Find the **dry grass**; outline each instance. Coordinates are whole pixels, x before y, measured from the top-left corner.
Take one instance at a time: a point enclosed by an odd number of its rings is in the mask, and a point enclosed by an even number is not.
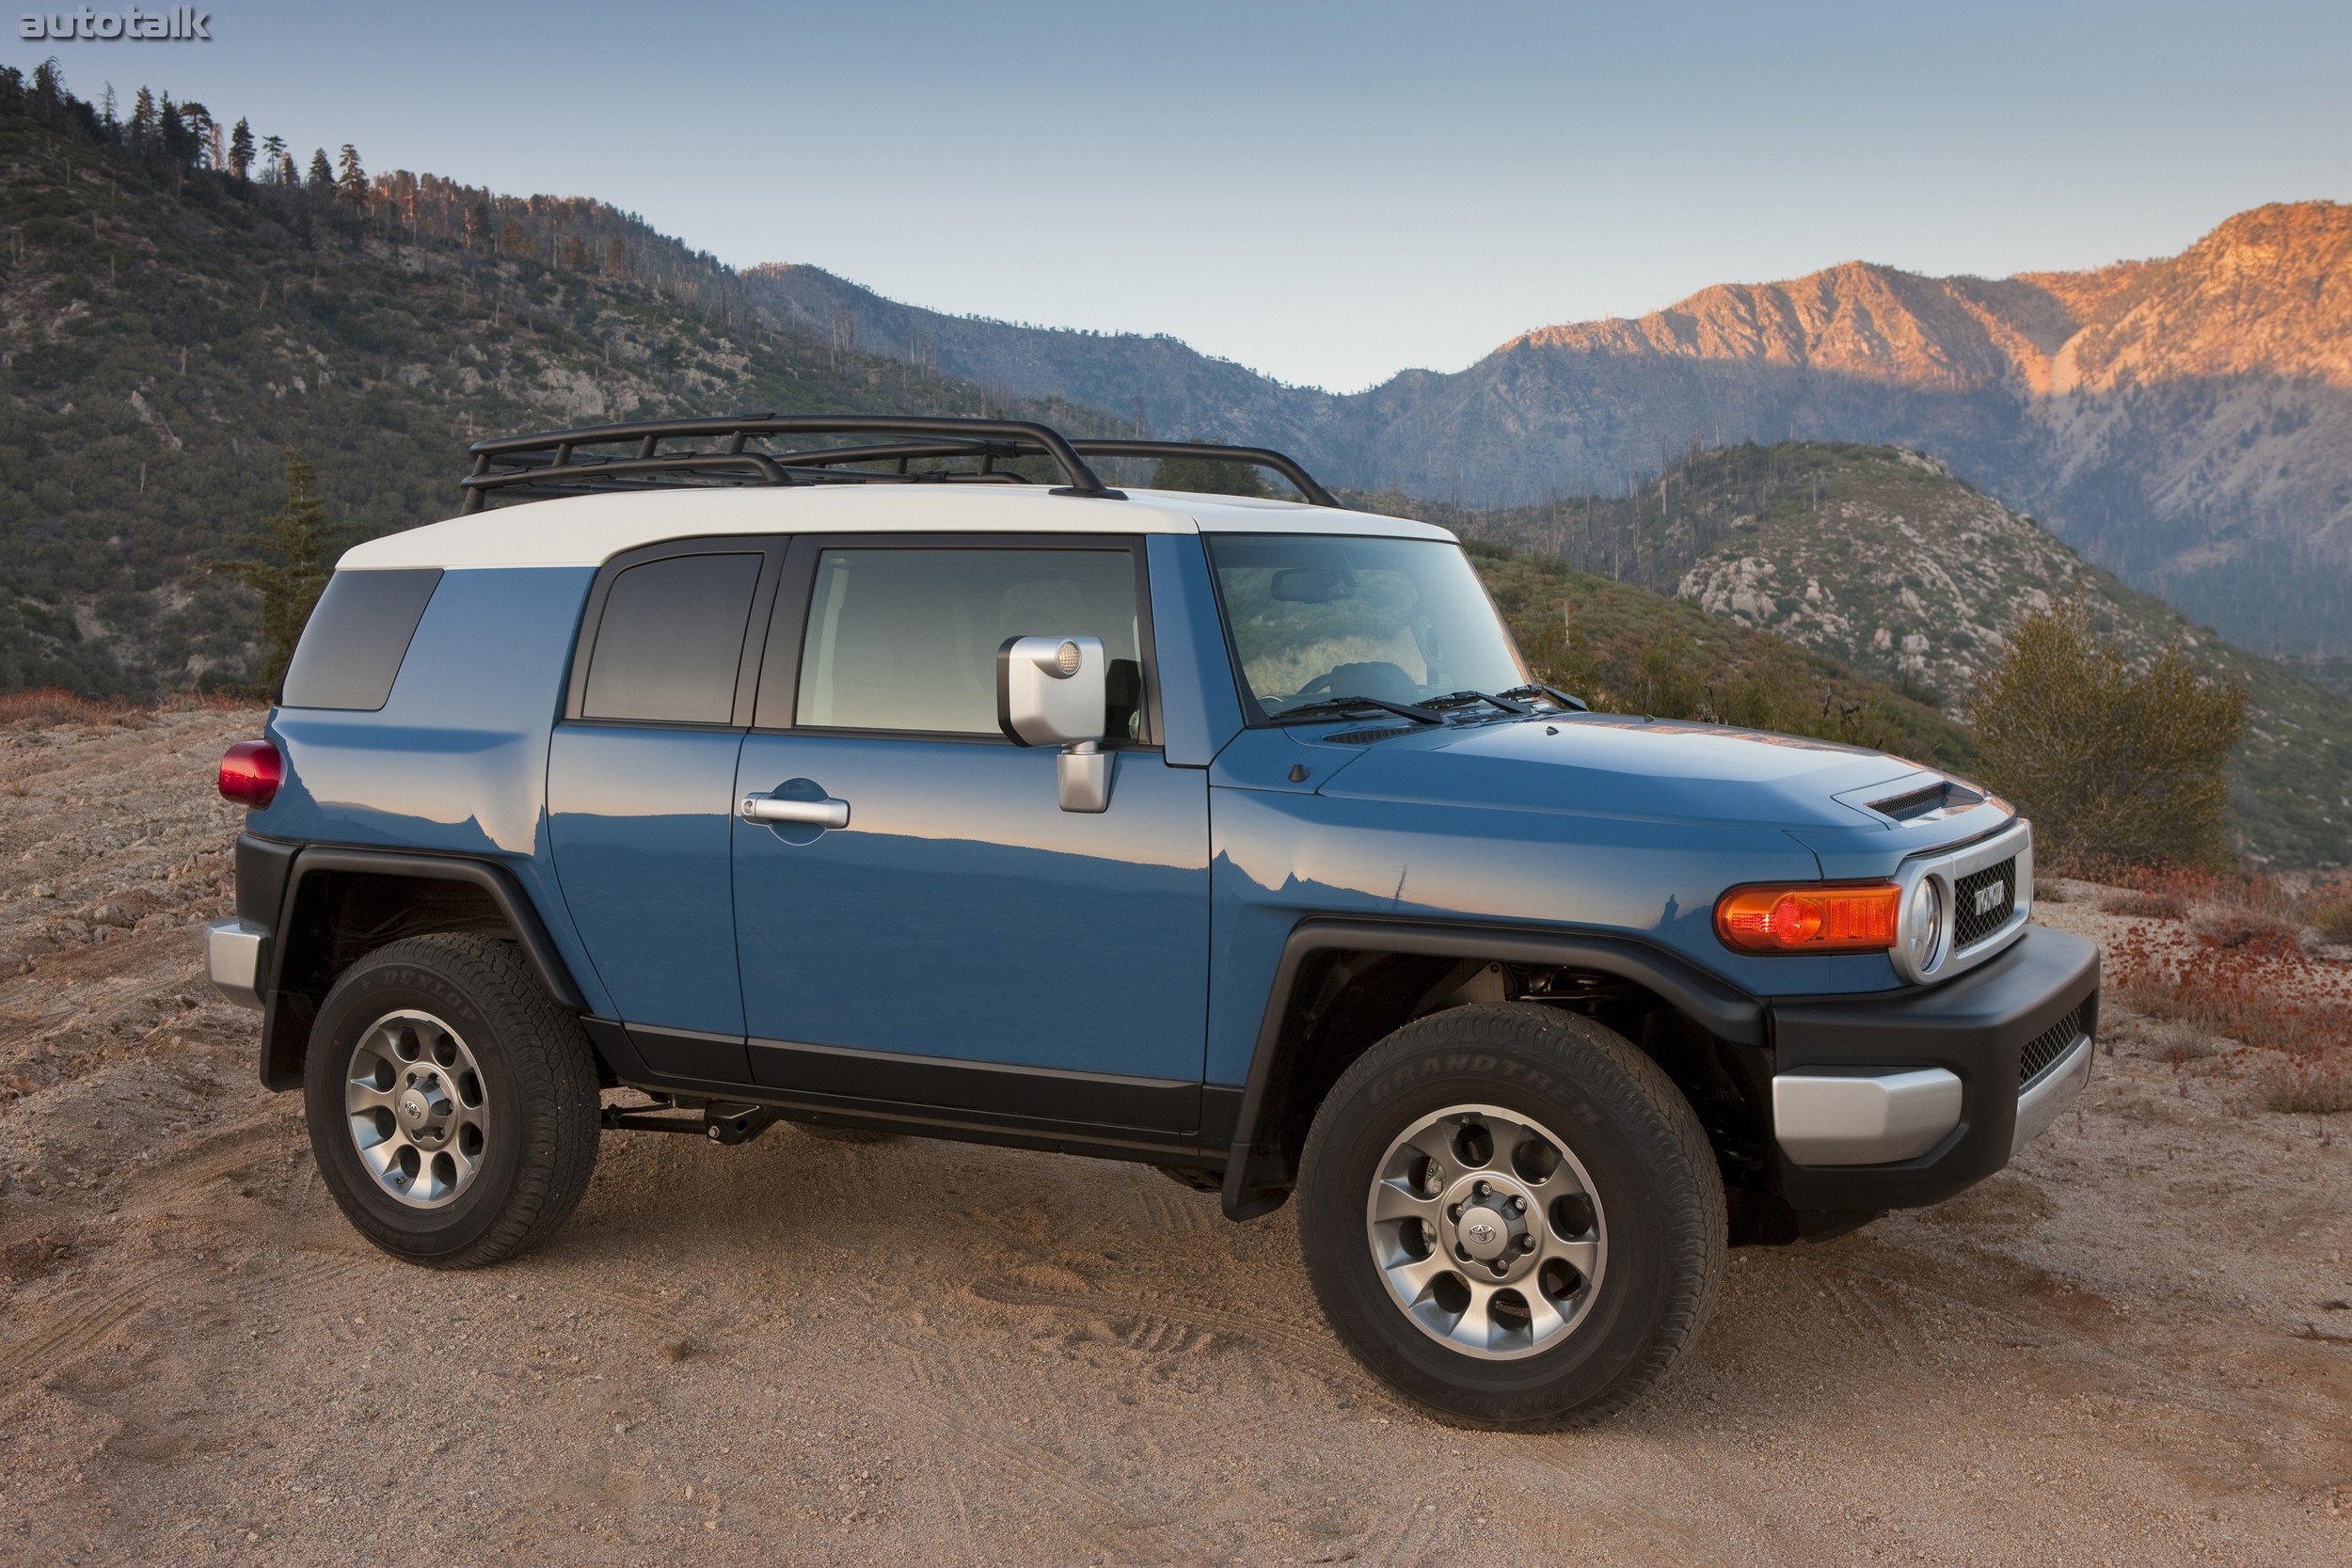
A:
[[[62,726],[112,726],[130,729],[143,728],[158,712],[197,710],[226,711],[263,706],[259,698],[241,692],[176,693],[154,703],[84,697],[56,687],[0,693],[0,727],[37,729]]]
[[[2352,1107],[2352,968],[2312,958],[2302,950],[2298,919],[2249,905],[2208,904],[2189,932],[2163,927],[2135,928],[2111,942],[2107,988],[2117,1000],[2163,1024],[2183,1025],[2236,1042],[2236,1049],[2221,1053],[2258,1090],[2262,1103],[2275,1111],[2330,1115]]]
[[[133,715],[144,716],[142,710],[131,705],[87,698],[55,688],[0,694],[0,724],[49,727],[57,725],[117,723]]]
[[[2352,1111],[2352,1067],[2341,1061],[2310,1062],[2291,1059],[2264,1064],[2257,1073],[2266,1108],[2283,1113],[2330,1115]]]
[[[2338,883],[2313,892],[2310,915],[2312,923],[2328,942],[2352,944],[2352,884]]]
[[[2127,891],[2104,899],[2099,906],[2104,912],[2120,916],[2178,921],[2186,919],[2189,911],[2186,901],[2175,894]]]

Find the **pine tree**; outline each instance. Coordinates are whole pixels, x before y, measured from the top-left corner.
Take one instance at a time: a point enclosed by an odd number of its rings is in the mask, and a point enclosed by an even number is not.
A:
[[[190,143],[189,159],[201,165],[206,152],[215,139],[215,126],[208,108],[200,103],[187,103],[180,105],[180,114]]]
[[[184,165],[193,159],[196,141],[178,106],[167,92],[160,97],[157,119],[157,144],[163,155],[171,162]]]
[[[367,204],[369,193],[368,180],[356,149],[352,144],[342,144],[339,157],[340,171],[336,182],[336,198],[344,203],[363,207]]]
[[[1155,462],[1151,484],[1152,488],[1212,494],[1231,494],[1248,497],[1266,497],[1273,494],[1256,468],[1250,465],[1214,457],[1184,457],[1160,458]]]
[[[206,570],[234,578],[262,595],[262,631],[265,645],[264,662],[255,685],[262,694],[275,701],[302,632],[331,571],[332,531],[325,526],[326,504],[317,492],[314,473],[307,458],[295,448],[285,450],[287,498],[286,506],[264,521],[260,531],[243,536],[243,542],[262,553],[251,558],[211,562]]]
[[[229,145],[229,165],[230,173],[241,181],[246,179],[255,155],[255,142],[246,119],[240,118],[230,135]]]
[[[324,192],[331,188],[334,182],[334,172],[325,151],[322,148],[315,150],[309,166],[306,183],[311,190]]]
[[[129,125],[129,146],[135,154],[151,154],[154,150],[157,128],[157,113],[154,98],[150,88],[142,86],[135,95],[134,110]]]

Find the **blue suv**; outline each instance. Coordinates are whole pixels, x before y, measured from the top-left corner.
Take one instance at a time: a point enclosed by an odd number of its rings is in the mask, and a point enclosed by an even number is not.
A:
[[[674,1130],[736,1144],[773,1123],[972,1140],[1150,1163],[1246,1220],[1297,1196],[1306,1268],[1333,1330],[1374,1372],[1446,1419],[1502,1427],[1592,1419],[1636,1397],[1696,1333],[1731,1245],[1818,1239],[1955,1193],[2001,1167],[2089,1077],[2098,1003],[2096,947],[2028,922],[2031,827],[2001,800],[1899,758],[1804,738],[1591,711],[1532,677],[1454,538],[1438,527],[1346,510],[1279,452],[1070,438],[1032,422],[768,415],[605,426],[478,443],[457,518],[364,543],[344,555],[304,634],[265,733],[223,758],[222,790],[251,809],[236,848],[236,914],[206,931],[212,979],[262,1012],[261,1077],[303,1091],[317,1164],[350,1221],[382,1249],[430,1267],[489,1264],[543,1241],[580,1198],[604,1130]],[[1088,461],[1171,456],[1258,463],[1287,479],[1298,500],[1111,488]]]

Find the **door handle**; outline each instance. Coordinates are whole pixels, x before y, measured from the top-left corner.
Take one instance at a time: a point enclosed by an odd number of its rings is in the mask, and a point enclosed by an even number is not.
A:
[[[850,821],[850,810],[849,802],[834,798],[812,800],[786,799],[771,796],[745,796],[739,800],[739,812],[743,820],[755,823],[805,825],[825,829],[844,829]]]

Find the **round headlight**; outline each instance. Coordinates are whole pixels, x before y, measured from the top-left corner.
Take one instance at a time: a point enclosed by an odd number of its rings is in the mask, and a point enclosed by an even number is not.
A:
[[[1912,889],[1905,912],[1903,942],[1914,971],[1923,975],[1931,971],[1940,959],[1944,935],[1944,898],[1941,883],[1932,876],[1922,876]]]

